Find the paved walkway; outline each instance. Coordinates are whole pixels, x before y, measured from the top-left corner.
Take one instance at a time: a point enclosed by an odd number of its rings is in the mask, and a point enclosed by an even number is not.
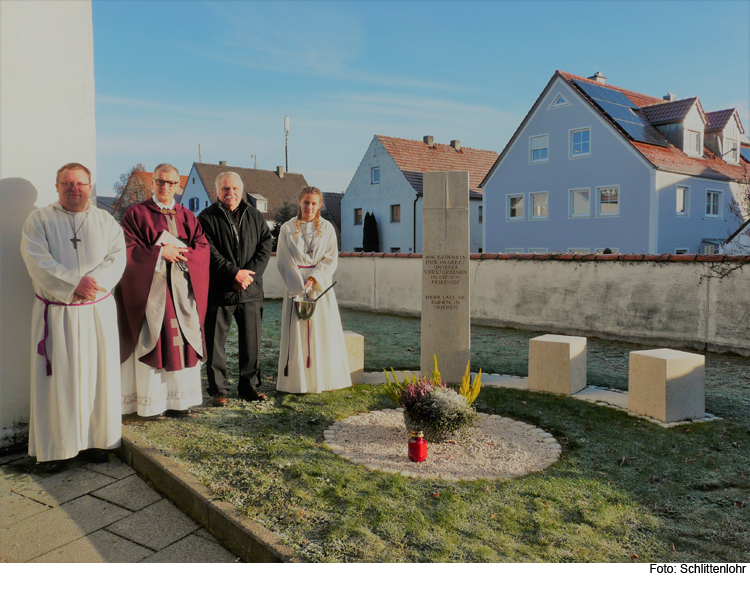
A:
[[[238,562],[237,558],[226,550],[203,528],[148,485],[133,469],[111,454],[109,463],[97,464],[75,461],[60,473],[48,475],[33,475],[25,471],[31,460],[22,454],[0,458],[0,562],[139,562],[186,563]]]

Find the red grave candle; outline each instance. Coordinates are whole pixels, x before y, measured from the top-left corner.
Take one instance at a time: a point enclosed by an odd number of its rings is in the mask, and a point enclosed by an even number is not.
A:
[[[408,456],[411,461],[421,462],[427,459],[427,444],[422,431],[411,431],[411,437],[408,442]]]

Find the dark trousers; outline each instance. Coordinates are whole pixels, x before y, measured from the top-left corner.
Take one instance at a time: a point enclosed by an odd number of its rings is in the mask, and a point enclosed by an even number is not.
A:
[[[206,336],[208,392],[211,396],[227,396],[229,392],[225,345],[233,316],[238,328],[239,360],[239,375],[238,396],[243,397],[252,397],[256,388],[261,385],[260,359],[263,301],[230,305],[217,305],[209,303],[204,327]]]

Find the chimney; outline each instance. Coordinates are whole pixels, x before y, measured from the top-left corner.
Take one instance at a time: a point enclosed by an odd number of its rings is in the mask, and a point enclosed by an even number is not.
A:
[[[426,145],[430,148],[434,148],[434,136],[424,136],[423,140]]]
[[[219,161],[219,165],[221,166],[225,166],[227,165],[227,161]]]
[[[282,166],[277,166],[277,167],[276,171],[280,179],[283,179],[284,177],[284,167]]]
[[[460,140],[451,140],[450,144],[457,152],[461,152]]]
[[[663,99],[667,101],[672,102],[676,100],[676,95],[670,92],[668,94],[663,96]]]
[[[602,83],[602,84],[606,83],[606,77],[599,71],[593,75],[588,78],[598,83]]]

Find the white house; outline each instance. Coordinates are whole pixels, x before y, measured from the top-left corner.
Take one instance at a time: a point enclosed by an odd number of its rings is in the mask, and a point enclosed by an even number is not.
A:
[[[731,213],[742,191],[741,181],[750,177],[750,167],[739,151],[744,131],[736,108],[706,113],[697,97],[677,100],[670,94],[661,99],[607,84],[600,72],[588,79],[557,70],[484,179],[485,232],[484,243],[487,252],[559,252],[594,253],[608,248],[615,253],[711,253],[720,251],[721,245],[742,222]]]
[[[194,162],[189,173],[182,196],[181,204],[197,215],[201,211],[216,201],[215,179],[222,172],[236,172],[242,180],[246,197],[257,209],[263,213],[269,227],[273,227],[273,217],[276,209],[285,202],[297,203],[300,191],[308,184],[302,174],[284,172],[283,167],[279,166],[276,171],[231,166],[227,166],[226,160],[217,165]]]
[[[377,220],[381,252],[421,252],[422,240],[422,173],[432,171],[468,171],[470,176],[471,252],[482,252],[482,191],[478,186],[497,157],[497,152],[462,147],[457,139],[448,145],[435,143],[433,136],[425,136],[422,141],[375,135],[349,185],[341,202],[342,251],[362,251],[364,216],[369,210]]]

